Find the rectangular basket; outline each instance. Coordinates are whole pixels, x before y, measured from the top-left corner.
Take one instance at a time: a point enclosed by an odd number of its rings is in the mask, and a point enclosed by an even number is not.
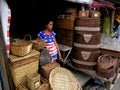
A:
[[[99,27],[101,23],[100,24],[100,19],[98,18],[77,18],[75,21],[75,26],[84,27]]]
[[[22,57],[21,56],[21,60],[19,56],[18,58],[20,59],[14,61],[14,57],[13,59],[12,57],[13,60],[10,60],[10,61],[9,65],[13,80],[15,87],[19,86],[20,83],[24,80],[26,80],[26,76],[33,73],[37,73],[38,69],[39,61],[40,57],[40,53],[37,51],[32,51],[34,52],[30,51],[33,52],[29,54],[32,54],[30,55]],[[33,56],[32,55],[33,53],[35,55]],[[17,59],[16,55],[15,58]],[[35,54],[34,53],[37,53]]]
[[[81,18],[89,18],[89,11],[79,11],[78,17]]]
[[[74,30],[74,20],[69,19],[65,18],[58,18],[56,21],[56,27],[59,28],[65,29]]]

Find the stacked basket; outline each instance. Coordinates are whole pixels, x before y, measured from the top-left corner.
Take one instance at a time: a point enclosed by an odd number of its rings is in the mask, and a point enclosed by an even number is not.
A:
[[[95,69],[96,64],[97,60],[98,56],[99,58],[100,52],[99,48],[100,44],[100,17],[99,19],[100,15],[100,12],[98,11],[83,11],[81,12],[80,10],[79,14],[79,18],[76,19],[75,24],[75,33],[74,38],[73,42],[74,40],[73,51],[73,55],[72,64],[74,67],[86,69]]]

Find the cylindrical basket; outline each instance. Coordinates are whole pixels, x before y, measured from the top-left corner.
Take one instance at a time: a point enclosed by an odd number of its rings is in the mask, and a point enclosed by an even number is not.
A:
[[[14,55],[20,56],[24,56],[31,52],[33,43],[31,42],[31,36],[27,34],[27,35],[25,35],[23,40],[20,40],[16,42],[11,43],[11,53]],[[29,36],[30,40],[26,40],[24,39],[28,36]]]
[[[75,22],[75,26],[89,27],[99,27],[100,25],[100,19],[98,18],[76,18]]]
[[[100,56],[100,50],[95,51],[91,50],[93,51],[90,50],[89,52],[89,50],[85,51],[86,50],[83,51],[79,48],[75,47],[74,46],[73,51],[72,55],[73,53],[73,58],[77,60],[89,62],[96,62],[98,57]]]

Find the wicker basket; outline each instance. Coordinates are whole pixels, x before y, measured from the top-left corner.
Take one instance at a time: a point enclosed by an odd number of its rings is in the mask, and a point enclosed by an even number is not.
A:
[[[32,74],[27,75],[27,85],[30,90],[34,90],[39,88],[41,84],[40,79],[41,78],[40,74],[36,73],[32,73]]]
[[[46,43],[45,40],[41,39],[37,39],[33,41],[33,49],[38,50],[39,51],[45,47],[46,47]]]
[[[51,71],[49,80],[51,89],[54,90],[82,90],[82,88],[80,84],[79,84],[77,80],[72,73],[73,72],[71,72],[67,69],[60,67],[58,67],[56,68]]]
[[[77,68],[79,68],[91,70],[95,70],[96,68],[96,64],[98,63],[94,62],[90,62],[82,61],[74,59],[72,59],[72,65]]]
[[[78,17],[81,18],[89,18],[89,11],[79,11]]]
[[[90,50],[89,52],[89,50],[85,51],[86,50],[83,51],[80,49],[76,47],[74,47],[73,50],[72,54],[74,59],[81,61],[92,62],[96,62],[98,57],[100,56],[100,50],[95,51],[91,50],[93,51]]]
[[[100,35],[92,35],[92,33],[90,34],[76,34],[75,32],[74,39],[75,44],[76,43],[87,44],[92,45],[96,45],[100,44]]]
[[[96,73],[100,76],[104,77],[105,78],[112,78],[115,74],[115,68],[113,67],[110,69],[106,69],[98,68],[96,69]]]
[[[100,19],[98,18],[77,18],[75,21],[75,26],[89,27],[99,27],[100,25]]]
[[[23,40],[20,40],[16,42],[11,43],[11,53],[14,55],[20,56],[24,56],[31,52],[33,43],[31,42],[31,36],[27,34],[25,35]],[[30,40],[25,40],[28,35],[30,39]]]
[[[47,64],[43,66],[42,67],[43,73],[46,79],[49,79],[50,72],[55,68],[58,67],[60,67],[60,64],[58,63],[51,63],[53,62]]]
[[[40,56],[40,52],[36,51],[37,50],[32,50],[29,54],[23,57],[19,57],[12,55],[10,58],[10,60],[9,65],[10,69],[13,79],[13,81],[15,85],[15,87],[18,87],[23,80],[26,80],[26,77],[28,74],[37,73],[38,69],[39,62]]]
[[[58,21],[56,23],[56,27],[59,28],[63,29],[74,30],[74,20],[69,19],[65,18],[59,18],[55,21]]]
[[[90,18],[100,18],[100,12],[98,11],[93,11],[95,10],[91,11],[90,12]]]
[[[106,69],[110,68],[110,67],[115,65],[115,62],[112,57],[107,54],[105,54],[98,57],[97,67],[101,68],[102,69]]]

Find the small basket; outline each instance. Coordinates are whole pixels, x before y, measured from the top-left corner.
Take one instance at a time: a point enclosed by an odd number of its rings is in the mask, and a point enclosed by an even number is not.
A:
[[[89,18],[89,11],[79,11],[78,17],[81,18]]]
[[[115,63],[112,57],[107,54],[105,54],[98,57],[97,67],[101,68],[102,69],[107,69],[111,67],[112,65],[113,67]]]
[[[70,73],[70,71],[66,69],[61,67],[58,67],[56,68],[51,71],[49,80],[50,84],[52,90],[82,90],[82,88],[80,84],[79,84],[77,80],[72,73],[71,71]]]
[[[100,35],[92,35],[92,33],[90,34],[76,34],[75,32],[74,39],[75,44],[76,43],[87,44],[92,45],[96,45],[100,44]]]
[[[83,51],[80,49],[76,47],[73,48],[73,52],[72,55],[73,53],[73,58],[81,61],[90,62],[96,62],[98,57],[100,56],[100,50],[94,51],[90,50],[90,51],[87,50],[86,52],[85,50]]]
[[[41,39],[37,39],[33,41],[33,49],[38,50],[39,51],[45,47],[46,47],[46,43],[45,40]]]
[[[100,19],[98,18],[77,18],[75,21],[75,26],[89,27],[99,27],[100,25]]]
[[[82,61],[74,59],[72,59],[72,65],[77,68],[80,68],[90,70],[95,70],[96,68],[96,64],[98,63],[94,62],[90,62]]]
[[[98,11],[93,11],[95,10],[91,11],[90,12],[90,18],[100,18],[100,12]]]
[[[14,55],[20,56],[24,56],[31,52],[33,43],[31,41],[31,36],[28,34],[25,35],[23,40],[20,40],[16,42],[11,43],[11,53]],[[25,40],[27,36],[28,36],[30,40]]]

